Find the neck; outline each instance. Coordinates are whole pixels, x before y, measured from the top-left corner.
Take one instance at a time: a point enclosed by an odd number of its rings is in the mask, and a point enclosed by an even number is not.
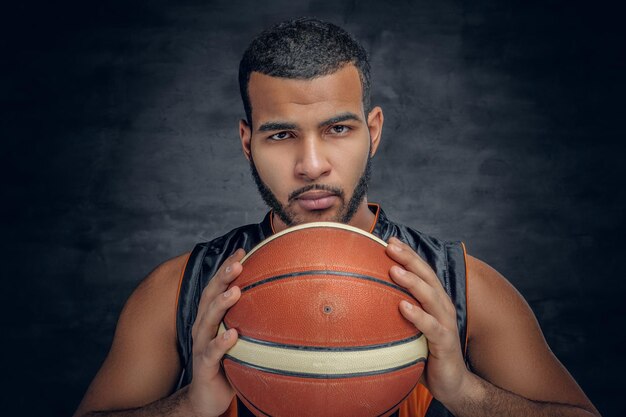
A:
[[[348,224],[355,227],[359,228],[369,233],[372,229],[374,225],[376,218],[375,214],[369,209],[368,204],[367,198],[365,197],[351,220]]]
[[[368,202],[366,197],[364,197],[356,212],[348,224],[361,229],[369,233],[373,226],[375,220],[375,216],[368,207]],[[279,232],[287,228],[287,226],[274,212],[272,216],[272,221],[274,232]]]

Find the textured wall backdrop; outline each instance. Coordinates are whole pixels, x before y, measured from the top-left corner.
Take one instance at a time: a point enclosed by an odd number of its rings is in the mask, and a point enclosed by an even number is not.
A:
[[[18,2],[3,11],[0,97],[3,180],[2,231],[2,353],[0,361],[5,386],[0,405],[1,415],[71,415],[106,354],[122,304],[141,279],[159,263],[242,224],[261,220],[265,210],[252,182],[238,142],[237,121],[243,115],[236,75],[239,57],[253,36],[272,22],[305,14],[341,24],[362,41],[371,55],[374,103],[382,105],[386,117],[382,147],[375,160],[370,200],[381,202],[391,218],[438,237],[465,240],[469,252],[493,265],[519,289],[535,311],[551,347],[605,416],[626,414],[622,396],[624,365],[623,247],[624,221],[624,112],[626,51],[620,10],[569,1],[349,1],[232,1]]]

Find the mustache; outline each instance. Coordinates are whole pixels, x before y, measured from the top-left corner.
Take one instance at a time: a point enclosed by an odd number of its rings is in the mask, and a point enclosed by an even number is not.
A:
[[[321,190],[329,192],[342,198],[344,197],[344,193],[342,189],[337,187],[332,186],[323,184],[311,184],[298,189],[289,194],[288,198],[288,202],[290,203],[304,193],[313,190]]]

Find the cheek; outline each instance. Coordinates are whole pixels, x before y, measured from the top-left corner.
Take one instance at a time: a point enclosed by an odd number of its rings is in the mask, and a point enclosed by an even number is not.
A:
[[[286,193],[286,181],[289,176],[289,171],[288,156],[275,152],[269,152],[265,149],[258,149],[253,152],[253,159],[257,170],[261,179],[270,189],[275,195],[281,199],[285,198],[284,194]]]
[[[369,138],[368,141],[364,143],[360,143],[355,148],[354,144],[349,148],[343,149],[337,153],[337,157],[333,165],[340,175],[340,177],[345,184],[347,186],[351,184],[355,185],[365,169],[369,154],[368,155],[369,145]]]

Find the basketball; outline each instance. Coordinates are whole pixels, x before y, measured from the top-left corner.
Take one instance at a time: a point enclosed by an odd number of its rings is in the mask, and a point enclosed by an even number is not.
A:
[[[415,326],[403,317],[398,308],[400,300],[418,303],[407,290],[394,283],[389,276],[389,269],[396,263],[385,254],[386,243],[375,236],[354,227],[341,224],[324,222],[305,224],[287,229],[270,237],[251,250],[242,261],[243,271],[232,284],[241,287],[241,298],[225,315],[219,334],[230,328],[238,329],[239,339],[223,358],[223,366],[227,377],[242,402],[257,416],[291,417],[298,416],[324,417],[371,416],[388,416],[394,412],[415,387],[423,371],[427,355],[427,341]]]

